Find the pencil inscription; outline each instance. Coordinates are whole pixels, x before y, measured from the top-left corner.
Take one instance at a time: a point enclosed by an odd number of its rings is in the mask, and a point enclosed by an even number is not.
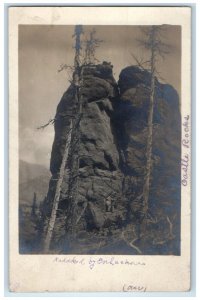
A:
[[[189,166],[189,158],[190,142],[190,138],[189,131],[190,133],[189,124],[189,119],[190,119],[189,115],[187,115],[184,117],[183,128],[183,136],[182,143],[184,150],[183,155],[181,160],[182,178],[181,182],[183,186],[187,186],[188,184],[189,174],[188,176]]]
[[[100,266],[111,266],[111,267],[119,265],[130,266],[134,267],[135,266],[146,266],[146,263],[141,261],[130,260],[126,258],[127,259],[124,258],[118,259],[113,256],[111,257],[105,257],[107,258],[101,257],[96,258],[92,257],[84,258],[82,257],[74,256],[71,258],[66,258],[68,257],[62,258],[60,258],[56,256],[53,260],[54,263],[61,263],[65,264],[72,265],[88,266],[90,270],[93,270],[95,267]]]
[[[130,284],[124,284],[123,287],[123,292],[146,292],[146,287],[141,285],[140,287],[140,285]]]

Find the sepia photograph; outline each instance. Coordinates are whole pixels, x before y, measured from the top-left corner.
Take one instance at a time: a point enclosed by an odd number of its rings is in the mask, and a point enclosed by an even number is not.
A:
[[[180,240],[181,134],[180,99],[181,57],[181,27],[167,25],[153,26],[73,26],[19,25],[19,32],[19,175],[19,248],[21,254],[53,253],[74,254],[117,254],[180,255]]]

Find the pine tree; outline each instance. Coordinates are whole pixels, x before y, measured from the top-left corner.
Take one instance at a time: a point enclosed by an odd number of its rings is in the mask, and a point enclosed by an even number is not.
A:
[[[89,39],[86,40],[85,45],[85,55],[84,64],[95,64],[96,60],[97,62],[98,60],[95,55],[96,54],[96,50],[103,41],[95,37],[96,33],[96,31],[93,27],[93,30],[90,32]]]
[[[74,45],[75,50],[74,65],[75,70],[77,70],[80,66],[81,63],[80,58],[80,54],[82,47],[81,36],[83,33],[83,26],[81,25],[76,25],[75,27],[75,31],[72,37],[76,38],[75,39],[75,47]]]
[[[145,35],[145,39],[139,41],[141,46],[145,47],[150,53],[150,59],[145,62],[149,67],[150,74],[151,76],[149,94],[149,108],[147,126],[147,135],[146,158],[146,172],[144,180],[142,196],[143,200],[142,207],[142,212],[144,219],[146,218],[149,206],[149,198],[151,182],[150,181],[152,175],[153,161],[152,155],[153,135],[153,121],[155,100],[156,88],[156,76],[160,76],[156,68],[156,63],[160,55],[163,58],[165,54],[169,53],[169,46],[162,42],[162,34],[164,30],[163,26],[151,26],[150,29],[144,29],[143,34]],[[144,68],[142,63],[138,63],[140,67]]]
[[[37,196],[35,192],[34,193],[33,200],[31,210],[31,217],[34,218],[36,217],[37,203],[36,205],[37,197]]]
[[[72,149],[72,140],[74,136],[77,125],[77,119],[71,118],[68,132],[66,138],[66,142],[64,151],[61,165],[57,182],[55,194],[52,207],[51,214],[48,224],[46,236],[44,242],[44,251],[45,253],[49,251],[56,219],[59,203],[60,202],[61,186],[63,181],[64,175],[67,171],[69,173],[69,177],[72,170],[66,167],[69,157],[70,152]],[[81,40],[81,34],[83,34],[83,29],[81,25],[75,26],[75,31],[73,36],[75,39],[75,47],[74,45],[75,50],[74,67],[73,82],[75,93],[75,101],[80,107],[79,100],[79,88],[80,66],[80,62]]]

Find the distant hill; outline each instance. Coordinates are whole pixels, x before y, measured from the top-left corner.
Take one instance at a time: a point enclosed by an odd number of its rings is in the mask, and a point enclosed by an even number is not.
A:
[[[39,177],[40,176],[44,176],[49,177],[50,175],[50,171],[44,166],[38,164],[34,164],[26,162],[22,160],[20,160],[19,163],[19,184],[23,183],[28,181]]]
[[[43,199],[46,195],[48,190],[49,181],[51,176],[50,172],[48,169],[41,165],[28,163],[24,161],[20,160],[19,165],[19,200],[20,204],[24,204],[31,205],[32,203],[34,192],[37,194],[37,201],[38,203],[43,200]]]

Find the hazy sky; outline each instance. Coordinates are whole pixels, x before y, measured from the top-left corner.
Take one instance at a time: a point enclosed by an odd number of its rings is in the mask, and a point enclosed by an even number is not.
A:
[[[36,127],[47,123],[49,119],[54,117],[57,105],[68,86],[67,74],[65,71],[58,73],[59,65],[64,64],[73,65],[74,51],[73,46],[74,42],[72,37],[75,26],[41,25],[19,25],[19,127],[20,159],[33,163],[37,163],[49,167],[49,163],[54,135],[54,131],[53,126],[48,126],[46,129],[37,131]],[[141,37],[141,29],[137,26],[88,26],[84,26],[85,36],[94,27],[98,38],[103,40],[103,42],[96,52],[96,57],[101,61],[110,61],[114,66],[113,70],[116,81],[118,80],[119,74],[122,69],[127,66],[135,63],[131,55],[132,52],[138,57],[148,58],[149,53],[138,46],[137,39]],[[172,46],[171,53],[166,56],[164,60],[160,59],[157,66],[166,82],[174,86],[180,96],[181,52],[181,31],[179,26],[167,26],[164,41]]]

